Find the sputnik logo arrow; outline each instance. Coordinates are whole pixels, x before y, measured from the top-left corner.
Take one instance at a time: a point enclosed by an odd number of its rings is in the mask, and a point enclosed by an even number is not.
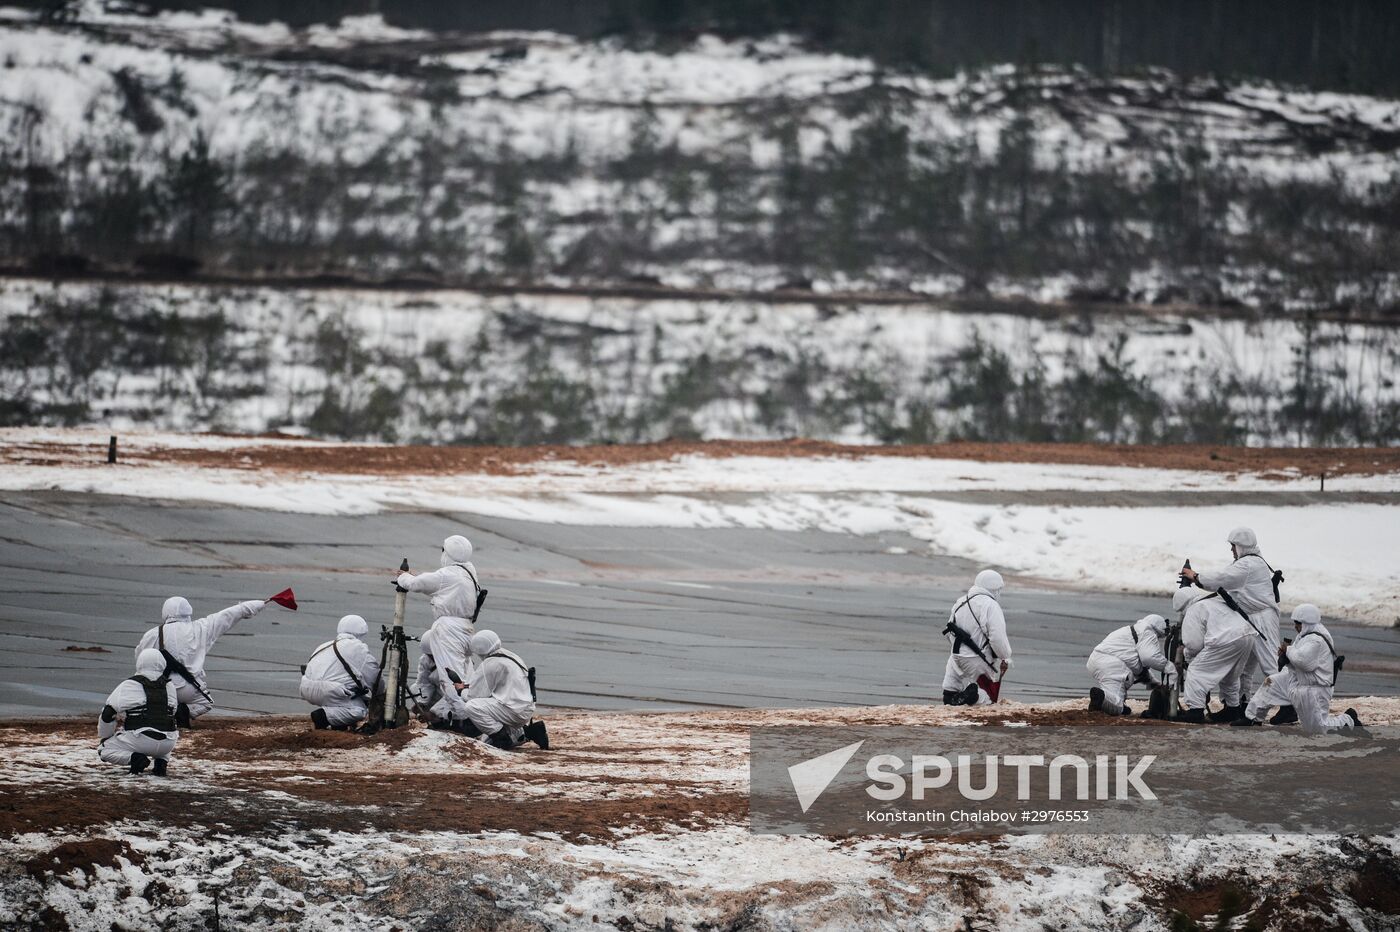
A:
[[[863,740],[789,767],[788,773],[803,813],[807,812],[863,744]]]

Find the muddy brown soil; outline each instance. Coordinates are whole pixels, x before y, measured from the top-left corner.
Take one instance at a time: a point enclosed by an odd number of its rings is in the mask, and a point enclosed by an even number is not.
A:
[[[930,458],[971,462],[1109,466],[1196,470],[1224,473],[1249,473],[1282,480],[1290,470],[1310,476],[1371,475],[1400,471],[1400,448],[1251,448],[1205,445],[1142,446],[1094,444],[958,443],[898,446],[855,446],[808,440],[676,442],[629,445],[503,447],[485,446],[429,446],[260,444],[271,436],[248,437],[248,446],[234,450],[173,449],[134,450],[122,456],[125,462],[165,462],[236,469],[375,475],[464,473],[513,475],[554,459],[601,467],[664,461],[684,454],[711,457],[848,457]],[[90,447],[41,443],[8,444],[6,460],[35,465],[69,463],[80,450],[98,462],[105,454],[105,443]]]
[[[722,458],[739,456],[786,457],[790,456],[933,458],[970,461],[1119,466],[1264,473],[1295,469],[1305,474],[1371,474],[1400,470],[1400,449],[1296,449],[1183,446],[1154,447],[1083,444],[993,444],[955,443],[932,445],[871,447],[796,440],[777,442],[718,441],[570,447],[556,446],[526,447],[310,447],[256,446],[234,453],[211,451],[169,451],[162,456],[175,461],[264,469],[374,474],[464,472],[507,474],[550,460],[572,460],[587,465],[610,466],[662,461],[686,454]]]
[[[119,867],[118,858],[137,866],[146,862],[144,855],[132,849],[126,841],[107,838],[94,838],[80,841],[65,842],[46,852],[34,856],[25,863],[26,872],[35,877],[40,877],[49,872],[61,876],[77,869],[88,875],[92,875],[97,866]]]
[[[366,747],[382,747],[398,751],[420,733],[407,728],[383,730],[373,735],[362,735],[349,732],[328,730],[312,730],[298,719],[295,724],[270,730],[260,727],[245,730],[237,725],[220,722],[210,722],[182,733],[182,753],[197,752],[201,757],[245,759],[260,752],[295,752]],[[252,721],[257,725],[263,725],[257,720]]]
[[[1380,854],[1372,854],[1365,862],[1348,891],[1358,904],[1389,916],[1400,916],[1400,862],[1393,857]]]
[[[518,750],[521,767],[513,767],[509,758],[482,761],[483,751],[466,738],[455,739],[445,750],[463,768],[416,773],[410,760],[394,764],[380,775],[359,756],[354,764],[336,767],[336,753],[383,749],[396,756],[424,732],[418,726],[365,735],[310,730],[303,718],[268,718],[211,721],[183,734],[168,777],[132,777],[94,762],[94,774],[107,783],[100,792],[80,791],[65,779],[0,788],[0,836],[29,832],[96,830],[129,819],[151,820],[170,826],[213,826],[216,832],[237,835],[299,828],[350,831],[490,831],[555,832],[567,838],[608,838],[615,827],[657,831],[667,825],[695,827],[744,819],[748,797],[725,786],[678,778],[657,766],[655,776],[573,776],[571,762],[597,767],[600,757],[614,758],[635,769],[634,748],[620,747],[615,755],[572,751]],[[0,724],[0,746],[30,743],[36,734],[85,741],[95,733],[91,723],[75,720],[29,721]],[[197,791],[181,780],[181,770],[194,771],[196,762],[235,764],[235,769],[217,775],[218,792]],[[651,748],[658,765],[688,748]],[[586,781],[589,792],[572,796],[560,785]]]
[[[10,743],[8,733],[13,731],[28,735],[48,735],[72,739],[90,736],[95,743],[97,734],[96,713],[90,718],[21,719],[8,720],[0,724],[0,748]]]
[[[1034,725],[1071,725],[1125,727],[1189,727],[1182,724],[1156,719],[1145,719],[1136,714],[1124,716],[1111,716],[1098,712],[1090,711],[1086,708],[1071,710],[1052,709],[1040,710],[1021,710],[1011,713],[1001,714],[994,712],[980,719],[985,725],[1004,725],[1010,723],[1026,723]]]
[[[172,763],[172,776],[158,784],[153,776],[143,785],[122,784],[100,794],[76,794],[71,787],[7,789],[0,794],[0,837],[29,832],[94,830],[132,818],[174,827],[212,826],[215,833],[234,836],[276,833],[291,829],[357,832],[367,830],[410,832],[447,830],[466,833],[494,831],[553,832],[571,840],[611,838],[614,827],[656,832],[668,825],[697,829],[711,823],[741,821],[748,811],[747,795],[732,793],[697,797],[663,794],[653,797],[623,800],[502,797],[486,795],[499,789],[500,781],[464,774],[460,777],[396,775],[388,781],[367,774],[317,775],[318,783],[272,785],[290,798],[268,798],[254,781],[235,780],[219,795],[180,789],[177,767]]]
[[[95,830],[131,818],[151,820],[174,826],[216,826],[219,833],[242,834],[299,828],[350,831],[486,831],[555,832],[569,839],[611,837],[613,829],[658,830],[668,825],[696,826],[745,820],[749,799],[730,784],[698,782],[675,763],[695,753],[694,734],[713,735],[717,750],[753,724],[741,716],[695,719],[679,716],[676,723],[683,734],[676,745],[591,742],[585,747],[518,751],[520,767],[505,759],[484,760],[476,743],[454,737],[441,751],[461,765],[416,772],[411,758],[395,762],[379,774],[362,754],[345,766],[336,766],[336,755],[383,749],[393,761],[424,733],[418,725],[368,736],[310,729],[300,716],[212,720],[184,733],[168,778],[128,777],[115,767],[93,771],[108,784],[100,792],[80,791],[65,779],[0,789],[0,836],[26,832]],[[1004,724],[1160,726],[1134,717],[1111,718],[1084,710],[979,710],[974,716],[990,727]],[[83,719],[17,721],[0,724],[0,746],[31,743],[36,735],[81,742],[93,739],[94,726]],[[219,792],[195,791],[181,779],[181,770],[198,770],[197,763],[235,768],[218,774]],[[889,710],[851,710],[847,724],[890,724]]]

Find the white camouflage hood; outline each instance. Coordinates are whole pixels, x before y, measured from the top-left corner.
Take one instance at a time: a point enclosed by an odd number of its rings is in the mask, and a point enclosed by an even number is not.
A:
[[[150,680],[157,680],[166,673],[166,660],[159,650],[153,648],[149,648],[142,651],[137,660],[135,673]]]

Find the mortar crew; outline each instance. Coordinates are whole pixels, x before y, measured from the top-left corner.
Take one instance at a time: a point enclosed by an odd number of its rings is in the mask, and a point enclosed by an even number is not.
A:
[[[166,776],[168,760],[178,740],[179,734],[175,717],[179,702],[176,689],[167,674],[166,660],[157,649],[145,649],[138,654],[135,675],[119,683],[109,696],[101,711],[98,724],[99,756],[104,762],[126,766],[134,775],[153,765],[152,772],[158,776]]]
[[[266,603],[261,600],[244,601],[209,616],[193,619],[191,604],[182,596],[172,596],[165,601],[162,610],[162,622],[145,633],[136,648],[138,658],[142,651],[153,647],[165,657],[169,677],[176,689],[180,704],[177,714],[177,723],[183,727],[210,711],[214,704],[207,682],[204,667],[207,654],[219,638],[240,621],[252,617],[262,611]]]
[[[1289,703],[1295,708],[1301,730],[1309,734],[1320,734],[1332,729],[1350,729],[1361,725],[1356,709],[1349,708],[1342,714],[1331,714],[1329,710],[1339,665],[1334,639],[1322,623],[1319,609],[1313,604],[1298,605],[1292,614],[1297,636],[1287,650],[1287,667],[1269,676],[1250,701],[1243,717],[1231,724],[1258,725],[1271,706]]]
[[[470,561],[474,549],[468,539],[459,535],[452,535],[443,540],[439,569],[416,575],[410,572],[401,573],[396,582],[406,591],[428,593],[435,621],[420,643],[421,652],[415,685],[421,704],[428,706],[431,720],[441,724],[463,716],[462,701],[453,686],[453,674],[460,682],[471,683],[475,668],[470,649],[470,639],[475,629],[472,619],[476,612],[479,585],[475,567]]]
[[[1085,666],[1098,684],[1090,689],[1090,710],[1102,711],[1110,715],[1124,715],[1132,711],[1123,703],[1131,685],[1146,678],[1150,669],[1166,675],[1168,660],[1164,652],[1164,642],[1167,632],[1167,624],[1163,615],[1149,614],[1133,624],[1113,630],[1091,653]]]
[[[456,730],[473,737],[483,736],[494,746],[509,750],[528,740],[547,750],[550,743],[544,722],[533,718],[536,711],[532,671],[518,655],[502,647],[500,639],[493,630],[483,630],[472,635],[471,649],[480,664],[474,679],[466,690],[462,718],[453,723]]]
[[[364,640],[370,628],[362,616],[351,614],[340,618],[335,638],[317,647],[305,666],[300,685],[300,696],[317,708],[310,714],[316,729],[348,730],[367,716],[370,697],[384,691],[378,660]]]
[[[1173,608],[1182,615],[1183,654],[1188,662],[1184,682],[1182,700],[1186,708],[1178,720],[1197,723],[1219,723],[1233,721],[1245,711],[1240,696],[1240,676],[1253,656],[1255,633],[1241,616],[1222,601],[1217,594],[1191,588],[1179,588],[1173,596]],[[1214,691],[1224,706],[1221,711],[1206,713],[1208,698]]]
[[[1001,678],[1011,666],[1011,647],[1007,638],[1004,615],[999,600],[1004,587],[1003,578],[995,571],[987,569],[978,573],[973,586],[953,606],[944,634],[950,638],[951,651],[946,665],[942,690],[944,705],[989,704],[997,700]]]
[[[1280,619],[1274,570],[1261,555],[1255,534],[1250,528],[1240,527],[1231,531],[1227,537],[1233,558],[1232,563],[1217,572],[1201,572],[1188,568],[1182,569],[1182,576],[1205,590],[1224,592],[1247,619],[1255,633],[1253,657],[1242,679],[1242,688],[1249,693],[1265,677],[1277,670],[1280,641]]]

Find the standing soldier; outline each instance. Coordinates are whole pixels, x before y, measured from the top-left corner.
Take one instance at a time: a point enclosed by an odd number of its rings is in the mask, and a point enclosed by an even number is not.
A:
[[[1284,581],[1282,573],[1274,570],[1261,555],[1255,534],[1250,528],[1240,527],[1231,531],[1228,536],[1233,562],[1217,572],[1198,572],[1188,566],[1181,570],[1182,578],[1206,590],[1218,592],[1222,600],[1245,620],[1257,635],[1252,641],[1255,652],[1242,677],[1242,689],[1250,694],[1265,678],[1278,670],[1280,642],[1279,584]]]
[[[423,656],[419,663],[416,690],[421,697],[432,698],[431,717],[440,724],[465,716],[463,703],[453,685],[454,674],[462,682],[470,682],[474,668],[470,642],[482,593],[471,557],[474,549],[466,537],[454,534],[443,541],[439,569],[424,574],[401,573],[396,581],[404,591],[428,593],[435,621],[421,641]]]

